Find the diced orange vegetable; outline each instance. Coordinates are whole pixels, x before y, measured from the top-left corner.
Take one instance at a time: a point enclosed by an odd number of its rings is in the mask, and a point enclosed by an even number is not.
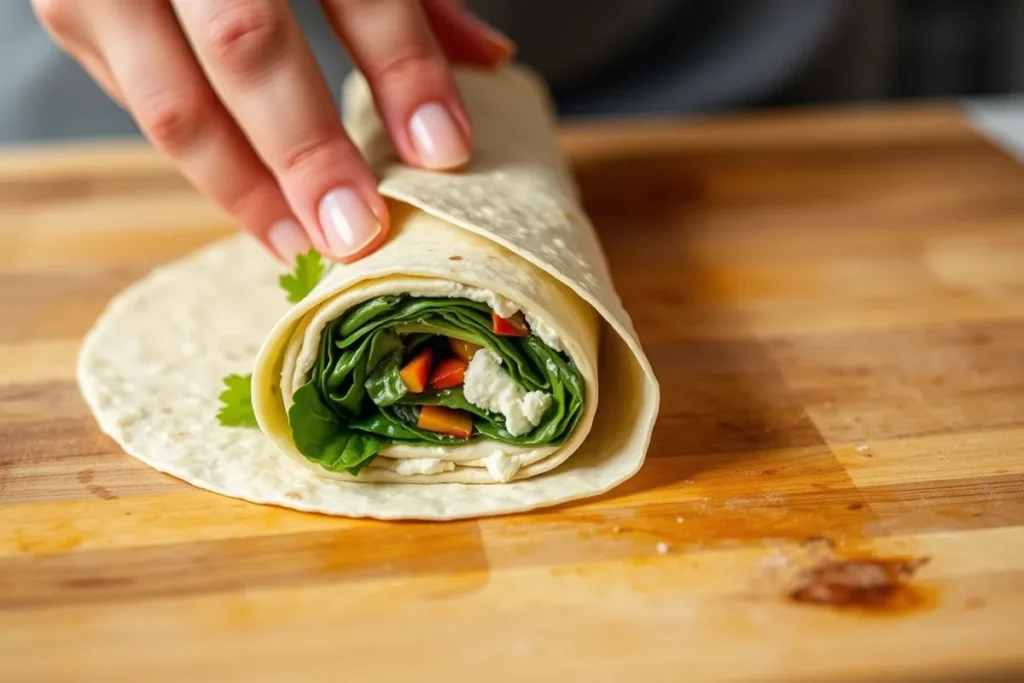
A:
[[[464,340],[453,338],[449,338],[450,347],[455,355],[459,358],[468,363],[474,354],[480,347]]]
[[[466,412],[430,405],[422,406],[417,425],[420,429],[448,435],[461,439],[468,439],[472,434],[472,415]]]
[[[445,389],[463,385],[465,372],[468,366],[467,362],[459,358],[447,358],[438,363],[432,374],[430,382],[430,386],[435,389]]]
[[[413,393],[420,393],[426,388],[431,369],[432,361],[432,349],[427,348],[420,352],[400,370],[400,375],[408,390]]]
[[[492,329],[494,333],[503,336],[507,336],[524,337],[529,335],[529,329],[522,313],[518,312],[508,319],[500,317],[497,313],[492,312]]]

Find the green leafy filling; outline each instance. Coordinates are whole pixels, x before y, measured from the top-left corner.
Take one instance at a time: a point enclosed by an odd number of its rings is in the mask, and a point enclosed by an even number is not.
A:
[[[462,299],[383,296],[362,303],[328,325],[321,335],[319,353],[308,383],[296,391],[288,416],[294,441],[301,454],[331,471],[347,471],[356,475],[388,442],[422,446],[466,443],[481,438],[509,444],[537,446],[560,444],[571,434],[583,413],[584,384],[575,364],[534,337],[507,337],[496,335],[491,328],[491,311],[487,305]],[[480,409],[466,401],[461,387],[410,394],[399,374],[401,366],[426,344],[447,345],[447,338],[462,339],[489,350],[501,359],[503,368],[525,391],[542,391],[551,395],[551,403],[538,425],[527,433],[514,437],[505,429],[504,416]],[[473,435],[467,440],[417,428],[420,407],[434,405],[469,412],[473,417]]]

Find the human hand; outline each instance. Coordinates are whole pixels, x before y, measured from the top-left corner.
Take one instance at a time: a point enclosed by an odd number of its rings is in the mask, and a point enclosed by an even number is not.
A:
[[[344,132],[335,103],[286,0],[33,0],[34,11],[54,40],[81,64],[109,95],[132,115],[145,135],[174,160],[184,176],[287,263],[313,246],[327,257],[345,264],[362,257],[384,242],[388,229],[387,211],[369,167]],[[368,80],[378,109],[398,153],[407,164],[433,169],[453,169],[468,161],[471,133],[468,118],[453,81],[447,60],[494,66],[511,56],[510,41],[472,17],[459,0],[320,0],[338,38]]]

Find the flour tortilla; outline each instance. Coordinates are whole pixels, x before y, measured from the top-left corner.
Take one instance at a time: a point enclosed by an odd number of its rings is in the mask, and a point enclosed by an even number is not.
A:
[[[604,493],[632,476],[642,465],[658,411],[659,386],[612,285],[606,262],[557,148],[554,118],[542,82],[522,67],[508,66],[497,72],[460,68],[455,75],[474,124],[475,162],[461,174],[432,173],[402,166],[388,143],[362,76],[353,73],[342,87],[346,128],[376,171],[393,216],[393,234],[381,249],[353,265],[336,267],[303,302],[288,308],[276,283],[280,268],[244,236],[226,240],[156,271],[118,296],[87,337],[79,361],[79,384],[102,429],[145,463],[204,488],[251,501],[338,515],[442,520],[528,510]],[[285,414],[290,394],[302,381],[311,356],[302,335],[317,335],[317,313],[332,305],[340,309],[380,293],[425,292],[451,282],[500,295],[555,330],[585,378],[587,411],[567,444],[528,463],[511,483],[488,484],[484,469],[463,464],[443,475],[398,476],[386,462],[347,482],[309,462],[294,450]],[[215,418],[223,375],[251,372],[259,430],[220,427]]]

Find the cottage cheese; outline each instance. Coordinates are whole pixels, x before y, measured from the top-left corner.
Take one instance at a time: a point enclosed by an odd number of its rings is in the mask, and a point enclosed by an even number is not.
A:
[[[512,378],[501,366],[501,359],[489,350],[483,349],[475,353],[466,370],[463,389],[466,399],[472,404],[481,409],[502,414],[505,418],[506,430],[513,436],[523,435],[539,424],[544,413],[550,405],[551,396],[541,391],[527,392],[515,382]]]

